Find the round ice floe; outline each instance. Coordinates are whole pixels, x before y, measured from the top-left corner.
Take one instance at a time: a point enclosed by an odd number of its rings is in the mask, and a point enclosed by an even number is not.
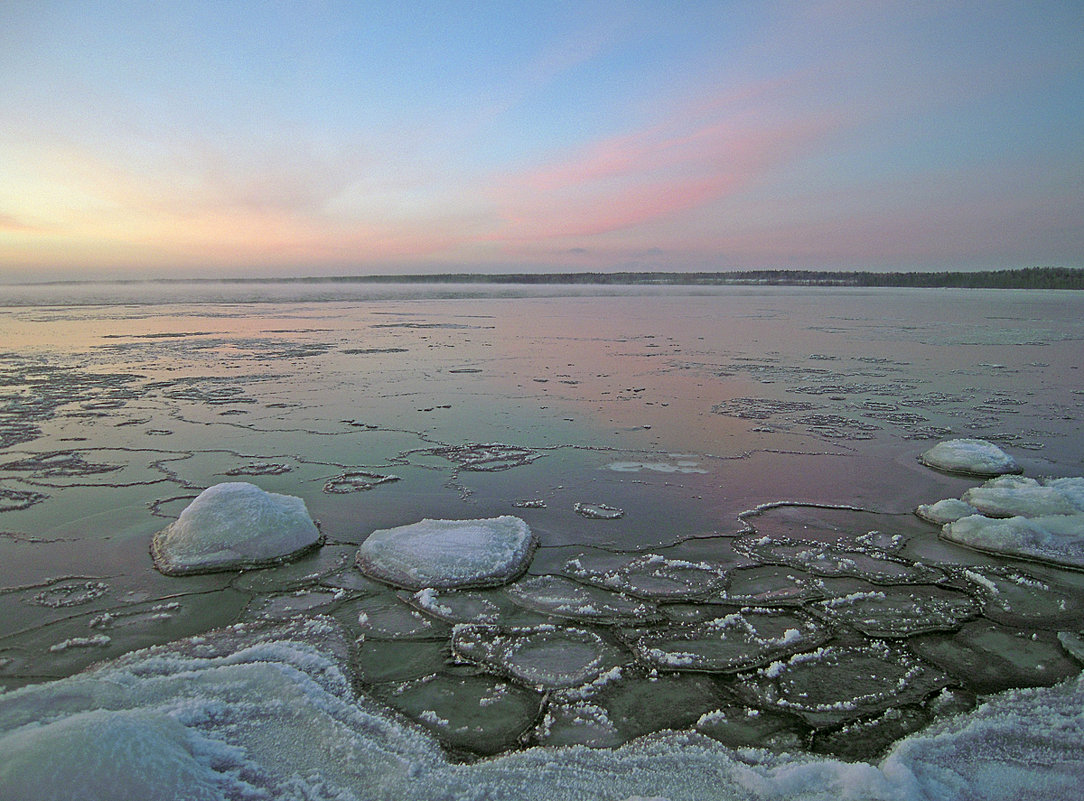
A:
[[[731,672],[758,666],[787,655],[817,647],[827,641],[831,633],[827,626],[798,612],[762,609],[744,609],[720,618],[692,625],[647,631],[634,639],[631,644],[636,655],[652,666],[664,670]]]
[[[584,585],[560,576],[548,575],[528,578],[509,586],[505,591],[509,598],[522,607],[542,614],[584,621],[594,621],[606,624],[641,622],[659,618],[658,608],[654,604],[616,592],[612,592],[598,587]]]
[[[927,466],[950,473],[978,476],[992,476],[1022,472],[1020,468],[1012,457],[993,444],[984,440],[974,439],[955,439],[939,443],[920,455],[919,460]]]
[[[812,604],[815,611],[829,619],[845,623],[872,637],[894,638],[905,637],[924,632],[957,628],[961,622],[978,614],[978,604],[965,594],[954,590],[933,585],[882,587],[870,592],[858,592]]]
[[[922,658],[966,682],[971,689],[984,693],[996,692],[1015,687],[1048,686],[1080,672],[1080,665],[1066,653],[1056,634],[1028,627],[1021,629],[1008,628],[980,618],[965,624],[949,638],[943,635],[925,635],[912,641],[911,648]]]
[[[976,549],[1026,559],[1057,564],[1078,569],[1084,569],[1084,512],[1071,515],[1051,515],[1028,518],[1018,516],[1004,519],[996,519],[978,515],[966,517],[944,526],[940,537],[955,543]]]
[[[502,516],[497,518],[466,520],[425,520],[409,525],[374,531],[359,548],[356,559],[357,567],[367,575],[390,584],[413,590],[495,586],[512,581],[526,570],[537,542],[525,521],[513,516]]]
[[[556,689],[580,686],[592,681],[603,672],[616,666],[622,661],[616,648],[604,642],[600,636],[584,629],[546,626],[502,632],[491,626],[460,625],[456,627],[452,640],[453,651],[460,656],[489,665],[529,686],[545,689]]]
[[[918,702],[951,682],[947,676],[917,659],[904,649],[876,641],[864,646],[828,646],[778,661],[742,678],[735,687],[740,697],[749,704],[793,712],[815,727],[833,726],[844,722],[884,711],[893,706]]]
[[[276,564],[296,557],[321,543],[321,535],[308,513],[304,501],[296,497],[266,492],[248,482],[230,482],[216,485],[205,490],[183,510],[178,519],[154,536],[151,551],[156,568],[169,576],[231,570]]]
[[[565,571],[578,580],[651,600],[670,600],[703,597],[720,588],[726,580],[726,569],[720,565],[666,558],[657,554],[650,554],[626,557],[615,564],[601,563],[585,553],[565,564]]]
[[[953,498],[941,500],[935,503],[919,505],[915,510],[915,514],[920,518],[936,525],[943,525],[976,513],[979,511],[965,501]]]

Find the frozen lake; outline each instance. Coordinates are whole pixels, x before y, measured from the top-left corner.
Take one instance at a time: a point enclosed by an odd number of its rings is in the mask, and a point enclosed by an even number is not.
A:
[[[960,497],[984,480],[935,471],[917,457],[942,439],[982,438],[1012,455],[1025,477],[1046,480],[1084,475],[1084,295],[1067,292],[720,287],[598,288],[257,283],[0,288],[0,685],[0,738],[17,757],[0,774],[0,789],[43,752],[69,751],[73,764],[111,763],[109,737],[79,738],[110,723],[120,753],[131,736],[173,766],[144,797],[166,797],[178,775],[209,798],[549,797],[786,798],[1064,797],[1084,773],[1080,634],[1084,629],[1084,573],[958,546],[912,512],[917,506]],[[238,481],[302,499],[324,541],[288,565],[172,577],[155,571],[150,541],[209,486]],[[525,571],[465,588],[383,583],[354,565],[367,536],[430,519],[467,521],[507,516],[524,520],[534,538]],[[128,780],[102,773],[103,788]]]

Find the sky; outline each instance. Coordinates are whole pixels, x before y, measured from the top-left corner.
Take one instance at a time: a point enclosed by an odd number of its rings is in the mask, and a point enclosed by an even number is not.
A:
[[[1037,265],[1084,266],[1084,1],[868,0],[581,2],[323,2],[3,0],[0,4],[0,280],[194,275],[336,275],[378,273],[788,269],[893,270],[994,269]]]

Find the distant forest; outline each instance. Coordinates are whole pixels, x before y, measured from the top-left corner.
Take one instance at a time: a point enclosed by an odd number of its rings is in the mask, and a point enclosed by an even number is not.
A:
[[[309,277],[293,279],[254,279],[259,281],[298,281],[306,283],[342,282],[387,283],[483,283],[539,285],[548,284],[613,285],[750,285],[872,287],[1008,288],[1017,289],[1084,289],[1084,268],[1030,267],[1029,268],[967,272],[856,272],[801,270],[769,270],[710,272],[633,272],[517,273],[495,274],[461,273],[324,277]],[[253,279],[237,278],[226,281],[249,282]]]
[[[791,270],[787,269],[713,272],[591,272],[487,274],[483,273],[397,274],[329,276],[129,279],[111,279],[104,283],[131,284],[203,284],[207,283],[258,284],[301,283],[306,284],[355,283],[392,284],[396,283],[499,284],[539,285],[556,284],[589,285],[747,285],[871,287],[1049,289],[1084,290],[1084,268],[1046,267],[964,272],[954,271],[926,272],[895,272]],[[99,280],[89,281],[42,281],[42,285],[103,283]]]

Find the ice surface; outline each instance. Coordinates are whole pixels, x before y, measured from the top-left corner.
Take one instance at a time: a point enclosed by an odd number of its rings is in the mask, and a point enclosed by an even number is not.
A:
[[[925,465],[945,472],[975,476],[992,476],[1022,472],[1020,468],[1014,459],[992,443],[978,439],[955,439],[941,442],[920,455],[919,460]]]
[[[624,623],[656,619],[660,616],[657,607],[651,603],[619,593],[592,586],[584,585],[560,576],[538,576],[522,580],[506,588],[505,592],[516,603],[535,612],[582,621],[595,621],[605,623]]]
[[[807,729],[797,716],[786,713],[765,711],[751,707],[727,705],[703,715],[697,722],[696,730],[733,748],[747,748],[768,749],[774,751],[793,751],[802,749],[808,737]]]
[[[906,650],[880,641],[861,646],[831,645],[775,662],[751,675],[742,677],[736,688],[746,703],[796,713],[814,727],[832,726],[886,710],[897,705],[918,702],[951,682],[946,675],[917,659]]]
[[[516,745],[520,739],[532,726],[539,715],[541,696],[504,681],[486,676],[461,676],[438,674],[407,683],[389,693],[382,693],[381,697],[396,708],[422,724],[446,744],[454,748],[485,755],[498,753]]]
[[[981,599],[983,616],[1010,625],[1039,625],[1045,627],[1080,620],[1084,607],[1084,596],[1078,591],[1061,587],[1051,581],[1040,579],[1023,570],[1005,566],[972,566],[961,571],[961,576]]]
[[[735,550],[761,562],[788,565],[822,577],[849,576],[880,584],[924,583],[939,580],[943,575],[938,569],[921,563],[908,561],[875,549],[859,547],[846,547],[818,542],[750,535],[735,540]]]
[[[501,608],[496,598],[483,592],[464,590],[451,590],[437,591],[431,588],[426,588],[413,594],[408,602],[429,615],[452,623],[472,623],[489,624],[496,623],[501,615]]]
[[[683,627],[650,630],[632,638],[631,644],[637,655],[651,666],[664,670],[720,672],[732,672],[757,667],[784,656],[817,647],[829,639],[830,627],[800,612],[747,608],[722,617]]]
[[[484,663],[527,685],[541,689],[556,689],[579,686],[591,682],[604,672],[617,666],[625,661],[619,651],[593,632],[579,628],[544,626],[527,629],[501,630],[491,626],[459,625],[453,633],[452,648],[457,655],[476,662]]]
[[[579,580],[650,600],[677,600],[704,597],[721,588],[726,581],[726,570],[721,565],[666,558],[655,553],[628,557],[617,564],[600,564],[587,553],[567,561],[564,569],[567,574]]]
[[[519,518],[508,515],[494,518],[469,520],[425,520],[409,525],[374,531],[362,544],[357,553],[356,564],[365,574],[393,585],[413,590],[496,586],[511,581],[526,570],[537,543],[527,524]]]
[[[905,637],[929,631],[954,629],[962,622],[978,614],[978,604],[966,594],[942,587],[927,585],[886,587],[867,592],[859,592],[815,603],[811,608],[833,621],[847,624],[872,637],[890,638]]]
[[[624,676],[619,680],[605,685],[589,699],[606,711],[606,717],[613,726],[621,742],[668,729],[678,730],[692,728],[702,716],[718,708],[729,698],[711,676],[696,674],[665,674],[644,677]]]
[[[322,537],[309,516],[303,499],[267,492],[247,482],[230,482],[216,485],[205,490],[183,510],[178,519],[154,536],[151,548],[155,566],[166,575],[175,575],[234,570],[280,563],[296,557],[319,544]]]
[[[726,590],[718,595],[718,600],[741,605],[787,606],[798,605],[822,596],[821,591],[816,587],[810,574],[787,567],[771,565],[738,568],[730,572]]]
[[[1080,665],[1066,654],[1054,633],[1034,630],[1009,628],[981,619],[965,624],[954,635],[928,635],[912,640],[912,647],[921,657],[963,680],[978,692],[996,692],[1010,688],[1049,685],[1078,674]]]
[[[752,749],[736,751],[703,736],[664,732],[612,750],[536,748],[466,765],[448,760],[431,737],[365,696],[355,696],[340,660],[346,645],[325,621],[311,621],[288,628],[239,627],[133,654],[87,673],[0,694],[0,798],[74,797],[84,801],[163,798],[210,799],[403,799],[498,797],[529,801],[658,797],[679,801],[731,801],[757,799],[800,801],[1017,801],[1022,798],[1058,801],[1077,797],[1084,764],[1084,680],[1077,678],[1050,688],[1010,692],[901,740],[876,764]],[[628,731],[655,725],[658,713],[675,706],[673,689],[662,681],[640,681],[642,693],[607,700],[605,719],[616,719]],[[685,687],[680,720],[702,707],[693,720],[709,723],[714,711],[735,709],[705,685],[699,693]],[[434,729],[446,718],[435,703],[430,707]]]
[[[451,627],[417,610],[395,595],[375,595],[354,600],[343,604],[335,615],[347,621],[366,638],[373,637],[380,639],[409,639],[443,637],[448,635]]]
[[[1070,515],[1049,515],[1032,518],[1018,517],[995,519],[979,515],[971,515],[945,525],[941,534],[943,538],[958,544],[980,550],[1084,570],[1084,512]]]

